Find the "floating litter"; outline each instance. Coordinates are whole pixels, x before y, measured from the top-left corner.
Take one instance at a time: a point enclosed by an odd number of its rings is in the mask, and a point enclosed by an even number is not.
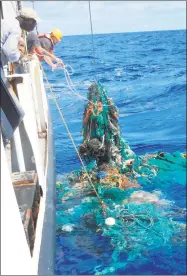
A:
[[[75,225],[71,224],[67,224],[62,226],[62,231],[71,232],[73,231],[73,226]]]
[[[109,217],[105,220],[105,224],[109,226],[111,226],[115,225],[115,219],[111,217]]]

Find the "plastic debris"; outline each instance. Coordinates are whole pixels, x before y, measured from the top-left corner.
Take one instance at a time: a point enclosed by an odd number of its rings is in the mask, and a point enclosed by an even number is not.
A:
[[[106,218],[105,223],[106,225],[111,226],[115,225],[115,219],[111,217],[107,217],[109,218]]]
[[[57,185],[57,195],[58,199],[57,203],[62,204],[62,199],[64,199],[62,207],[58,212],[57,223],[57,230],[64,223],[68,224],[73,223],[83,231],[90,231],[94,234],[109,238],[110,245],[113,251],[111,258],[111,266],[120,267],[124,267],[124,262],[120,264],[120,254],[125,252],[131,261],[147,252],[165,246],[170,251],[172,244],[186,245],[185,228],[186,209],[176,206],[175,203],[164,198],[164,193],[159,190],[177,184],[185,185],[186,181],[186,153],[177,152],[173,153],[159,152],[150,153],[140,156],[136,155],[130,148],[128,143],[123,137],[118,122],[118,111],[112,100],[107,97],[106,89],[99,83],[93,83],[88,90],[88,97],[89,103],[86,105],[83,118],[83,142],[80,146],[80,153],[84,159],[86,164],[86,168],[93,183],[100,197],[105,202],[105,216],[93,189],[89,184],[87,176],[83,170],[72,172],[67,179],[67,181]],[[76,205],[74,212],[70,217],[63,210],[64,207],[68,210]],[[98,267],[97,275],[102,273]],[[67,226],[66,231],[72,229]]]

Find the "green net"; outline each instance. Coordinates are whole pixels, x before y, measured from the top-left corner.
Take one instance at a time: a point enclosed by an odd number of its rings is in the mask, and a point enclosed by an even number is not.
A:
[[[161,152],[143,156],[138,156],[131,150],[127,141],[122,136],[118,122],[118,111],[111,98],[108,98],[106,89],[99,83],[93,83],[88,90],[88,98],[89,102],[85,109],[83,121],[83,143],[80,147],[80,154],[84,157],[87,164],[88,171],[93,170],[95,164],[100,171],[107,171],[107,168],[115,168],[118,170],[118,174],[122,174],[126,175],[132,179],[138,176],[149,177],[153,177],[158,173],[158,169],[162,166],[166,169],[171,167],[170,164],[178,166],[186,166],[186,159],[185,155],[178,152],[174,153],[173,155]]]
[[[164,246],[170,250],[172,242],[184,246],[185,242],[185,227],[186,209],[177,207],[174,202],[167,200],[157,187],[164,190],[172,184],[170,179],[174,179],[179,185],[185,185],[186,181],[186,153],[177,152],[173,153],[157,152],[140,156],[136,155],[130,148],[128,143],[122,136],[118,122],[118,111],[112,100],[108,98],[106,89],[99,83],[93,83],[88,90],[88,98],[89,102],[85,108],[83,120],[83,142],[80,146],[79,150],[82,157],[85,161],[87,170],[92,181],[99,195],[105,203],[105,215],[103,215],[103,210],[93,189],[88,180],[84,170],[74,172],[60,180],[57,186],[57,205],[61,206],[57,210],[57,228],[60,232],[67,233],[71,236],[77,235],[79,231],[95,233],[104,237],[110,237],[110,247],[112,248],[111,265],[108,269],[100,267],[96,267],[95,274],[107,274],[114,273],[114,270],[119,268],[124,267],[125,263],[120,261],[120,254],[127,254],[126,261],[132,260],[150,250]],[[105,224],[106,217],[111,217],[115,218],[115,225],[111,226]]]

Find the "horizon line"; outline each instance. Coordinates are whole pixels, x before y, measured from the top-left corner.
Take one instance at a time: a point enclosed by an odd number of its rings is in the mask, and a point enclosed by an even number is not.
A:
[[[100,35],[115,34],[124,34],[129,33],[127,34],[132,33],[137,33],[152,32],[157,32],[172,31],[184,31],[187,29],[169,29],[167,30],[154,30],[138,31],[120,32],[104,33],[95,33],[92,35]],[[64,37],[73,36],[84,36],[91,35],[91,33],[87,33],[89,34],[76,34],[68,35],[64,35]]]

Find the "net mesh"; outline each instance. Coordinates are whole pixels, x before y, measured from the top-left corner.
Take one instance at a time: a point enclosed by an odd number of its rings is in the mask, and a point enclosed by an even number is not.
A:
[[[86,175],[83,170],[76,171],[67,176],[63,176],[57,184],[57,229],[62,233],[66,232],[70,235],[77,235],[77,231],[90,231],[109,238],[112,250],[111,259],[111,264],[110,268],[95,267],[95,275],[113,273],[117,268],[124,267],[125,263],[120,261],[120,254],[127,254],[127,261],[132,260],[146,252],[146,250],[150,250],[164,246],[169,250],[173,243],[185,246],[185,240],[186,209],[177,207],[174,202],[167,200],[158,188],[165,190],[172,185],[172,178],[179,185],[185,185],[186,181],[186,153],[177,152],[173,153],[157,152],[140,156],[136,155],[130,148],[128,143],[122,136],[118,122],[118,111],[112,100],[108,98],[106,89],[99,83],[93,83],[88,90],[88,97],[89,103],[86,105],[83,118],[83,142],[80,146],[79,152],[84,158],[87,170],[94,185],[99,195],[105,202],[105,217],[94,191],[90,185]],[[106,217],[111,217],[115,218],[115,225],[111,227],[105,224]]]

